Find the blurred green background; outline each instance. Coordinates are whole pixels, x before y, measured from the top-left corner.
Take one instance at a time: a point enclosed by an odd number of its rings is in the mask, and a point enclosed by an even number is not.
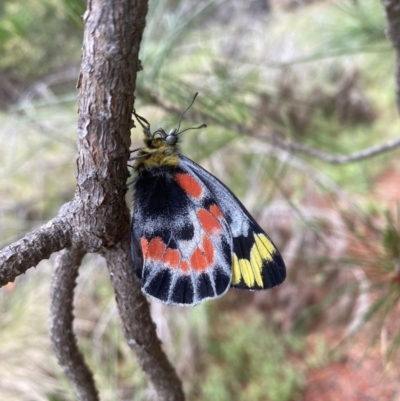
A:
[[[380,0],[266,0],[236,1],[152,0],[140,53],[144,70],[138,75],[136,110],[155,127],[173,128],[196,91],[200,92],[195,104],[184,117],[183,128],[206,122],[207,129],[185,132],[181,151],[221,179],[236,193],[280,249],[288,267],[288,278],[280,288],[258,294],[232,290],[222,298],[194,308],[169,308],[152,300],[151,309],[166,351],[175,365],[190,401],[400,400],[398,364],[400,276],[400,184],[399,150],[344,165],[332,165],[318,159],[273,147],[267,140],[251,138],[250,133],[266,138],[273,132],[291,141],[334,154],[348,154],[392,139],[400,135],[400,125],[395,103],[394,67],[395,55],[385,35],[385,18]],[[75,181],[77,106],[76,82],[78,77],[85,5],[84,0],[3,0],[0,4],[0,239],[2,248],[55,216],[61,205],[73,197]],[[76,399],[52,352],[47,332],[48,305],[52,258],[0,290],[0,400],[64,401]],[[90,254],[84,259],[76,294],[75,327],[81,348],[94,372],[103,400],[151,400],[145,379],[122,335],[114,299],[103,259]],[[138,129],[132,130],[132,148],[141,145],[142,132]]]

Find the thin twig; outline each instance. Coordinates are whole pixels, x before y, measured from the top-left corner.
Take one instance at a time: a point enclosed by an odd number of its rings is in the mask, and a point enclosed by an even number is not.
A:
[[[27,234],[20,240],[6,247],[0,251],[0,287],[5,285],[9,282],[14,281],[16,277],[24,273],[30,268],[37,265],[42,259],[48,259],[53,252],[56,252],[70,245],[72,235],[72,231],[67,219],[59,216],[32,232]]]
[[[325,152],[313,147],[291,140],[286,139],[282,133],[274,129],[267,128],[263,131],[241,124],[233,124],[225,121],[221,121],[214,117],[197,112],[187,113],[192,120],[199,122],[207,121],[207,124],[211,120],[216,124],[222,127],[228,128],[236,132],[250,136],[269,143],[277,148],[291,152],[296,153],[304,154],[320,160],[330,164],[338,165],[351,163],[371,158],[387,152],[392,151],[400,147],[400,137],[387,141],[381,144],[377,145],[345,155],[337,155]],[[179,110],[162,102],[157,96],[151,95],[150,97],[153,102],[168,112],[179,114]]]
[[[57,359],[65,374],[71,380],[78,398],[81,401],[99,401],[98,393],[94,381],[92,373],[86,364],[82,355],[78,348],[76,338],[73,331],[73,303],[74,291],[78,274],[78,270],[85,252],[82,249],[65,249],[58,255],[52,277],[51,290],[50,319],[50,335],[52,343]]]
[[[135,352],[139,363],[155,389],[159,401],[184,401],[184,395],[181,383],[174,369],[168,360],[161,347],[161,344],[156,333],[156,328],[151,318],[147,301],[140,289],[140,284],[134,274],[134,270],[131,266],[131,261],[129,257],[129,245],[127,241],[117,247],[107,250],[104,255],[109,271],[111,280],[115,291],[118,308],[124,328],[124,333],[129,345]]]
[[[318,159],[328,163],[338,165],[351,163],[371,158],[378,155],[394,150],[400,147],[400,137],[390,140],[379,145],[375,145],[365,149],[345,155],[336,155],[328,153],[307,145],[285,139],[280,133],[274,131],[270,132],[270,135],[264,135],[257,132],[251,128],[236,125],[236,128],[241,130],[241,132],[253,137],[267,142],[281,149],[296,153],[301,153]]]

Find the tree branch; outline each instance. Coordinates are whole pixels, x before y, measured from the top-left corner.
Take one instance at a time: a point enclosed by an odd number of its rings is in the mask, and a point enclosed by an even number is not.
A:
[[[377,145],[345,155],[337,155],[325,152],[313,147],[291,140],[286,139],[282,133],[277,130],[268,128],[262,134],[260,131],[248,126],[240,124],[235,124],[225,121],[221,121],[217,119],[196,111],[191,113],[189,112],[185,113],[192,119],[200,123],[208,122],[210,120],[221,127],[228,128],[238,133],[247,135],[268,143],[280,149],[291,152],[304,154],[331,164],[338,165],[350,163],[368,159],[373,157],[396,149],[400,147],[400,137],[387,141],[381,144]],[[174,107],[167,105],[154,95],[150,95],[151,100],[157,105],[170,113],[175,113],[178,115],[182,112]]]
[[[280,133],[272,131],[270,135],[263,135],[250,128],[241,126],[241,131],[248,135],[269,143],[274,146],[287,151],[304,154],[334,165],[346,164],[371,158],[378,155],[394,150],[400,147],[400,137],[390,140],[379,145],[375,145],[365,149],[345,155],[337,155],[331,154],[301,143],[287,140]]]
[[[96,252],[105,255],[114,287],[119,310],[129,344],[136,353],[139,363],[152,383],[159,399],[163,401],[183,401],[184,397],[180,381],[162,349],[150,316],[149,308],[131,267],[129,247],[129,236],[130,214],[125,202],[123,190],[128,176],[127,161],[129,156],[130,134],[136,77],[141,65],[138,56],[147,10],[147,0],[88,0],[88,7],[84,17],[85,25],[80,76],[78,81],[79,93],[79,117],[77,133],[78,154],[77,167],[77,186],[74,200],[67,205],[56,219],[0,253],[0,283],[6,283],[53,252],[68,247],[58,258],[56,269],[53,274],[51,312],[51,336],[58,359],[68,377],[72,381],[79,398],[85,401],[97,401],[98,397],[93,378],[78,349],[72,329],[73,313],[73,292],[80,262],[85,252]]]
[[[141,291],[139,282],[136,278],[131,264],[128,239],[118,246],[118,248],[107,250],[104,256],[106,260],[110,275],[111,280],[115,291],[118,308],[124,327],[125,336],[129,345],[135,352],[140,365],[155,388],[159,401],[183,401],[184,397],[181,382],[162,349],[161,344],[156,333],[156,328],[151,318],[147,301]]]
[[[70,245],[72,236],[72,230],[68,220],[64,214],[57,217],[33,232],[26,234],[23,238],[0,251],[0,286],[4,286],[9,282],[14,281],[16,277],[24,273],[30,268],[36,266],[41,260],[49,258],[51,254],[60,250]]]
[[[78,270],[85,252],[82,249],[65,249],[58,255],[54,271],[52,276],[51,291],[50,316],[50,335],[53,347],[58,361],[67,377],[72,381],[74,388],[79,400],[84,401],[99,401],[99,399],[92,374],[78,348],[76,338],[73,331],[73,301],[74,291],[78,274]]]
[[[84,211],[79,227],[83,228],[87,239],[93,238],[92,244],[100,244],[96,250],[105,256],[116,295],[117,302],[126,337],[130,346],[134,349],[139,363],[154,387],[160,401],[182,401],[184,397],[180,381],[161,348],[150,314],[148,305],[142,293],[131,266],[129,247],[129,228],[130,216],[122,192],[116,200],[114,191],[125,187],[128,174],[127,161],[129,154],[131,120],[137,72],[140,68],[138,54],[147,11],[147,0],[90,0],[85,15],[85,31],[83,45],[81,75],[79,81],[80,92],[79,103],[78,142],[79,157],[77,162],[78,174],[77,196],[82,199]]]
[[[397,106],[400,112],[400,4],[398,0],[382,0],[383,5],[386,13],[386,17],[388,24],[387,31],[387,35],[391,41],[396,53],[396,84]]]

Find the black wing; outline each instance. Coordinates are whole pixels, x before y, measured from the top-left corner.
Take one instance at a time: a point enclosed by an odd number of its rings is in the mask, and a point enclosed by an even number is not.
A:
[[[249,213],[237,197],[219,180],[196,163],[181,154],[179,166],[204,184],[210,192],[214,198],[218,200],[217,204],[229,226],[233,240],[232,271],[232,279],[231,286],[236,288],[254,290],[261,290],[271,288],[280,284],[285,280],[286,274],[286,268],[283,260],[279,252],[269,237],[261,228]]]
[[[142,280],[142,291],[170,305],[195,305],[205,299],[219,297],[228,290],[231,282],[232,248],[232,238],[228,224],[222,213],[218,213],[217,201],[201,180],[191,175],[185,168],[164,166],[140,173],[135,182],[134,209],[131,231],[131,246],[132,258],[137,274]]]

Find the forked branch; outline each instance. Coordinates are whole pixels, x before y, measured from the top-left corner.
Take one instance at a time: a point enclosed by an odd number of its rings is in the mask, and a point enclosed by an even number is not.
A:
[[[79,265],[85,252],[102,253],[107,261],[126,337],[130,346],[136,353],[140,365],[151,382],[160,401],[183,401],[184,397],[180,381],[162,349],[156,334],[155,326],[151,319],[149,307],[131,266],[128,242],[130,217],[121,188],[125,186],[128,174],[127,161],[129,154],[131,121],[137,72],[141,69],[138,54],[147,11],[147,0],[88,0],[88,9],[84,16],[85,26],[81,71],[78,86],[80,90],[79,101],[79,117],[77,133],[78,156],[77,165],[77,187],[74,200],[65,206],[58,217],[0,253],[0,285],[8,282],[54,252],[66,248],[57,259],[57,267],[53,274],[51,312],[51,337],[58,359],[68,377],[72,382],[80,401],[97,401],[98,397],[92,375],[79,352],[72,328],[73,314],[73,294]]]
[[[52,277],[51,290],[50,317],[50,334],[52,343],[57,359],[65,374],[71,381],[77,395],[80,400],[91,401],[98,401],[99,399],[92,373],[86,364],[82,355],[78,348],[76,338],[73,331],[73,307],[74,291],[78,274],[78,270],[85,252],[80,249],[73,248],[64,250],[58,255]]]

